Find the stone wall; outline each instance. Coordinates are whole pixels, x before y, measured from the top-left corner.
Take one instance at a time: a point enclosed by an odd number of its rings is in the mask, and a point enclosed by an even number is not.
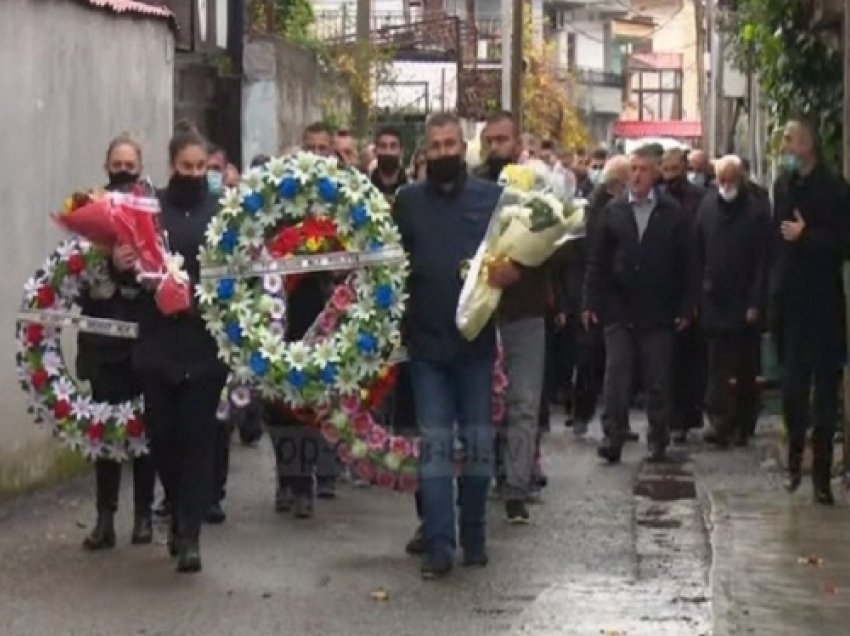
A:
[[[0,496],[19,491],[52,476],[64,476],[76,463],[61,452],[62,446],[34,424],[25,409],[25,398],[16,381],[14,327],[23,285],[58,242],[60,235],[48,217],[73,190],[104,184],[104,152],[109,141],[117,132],[130,131],[140,138],[145,151],[145,171],[161,184],[167,176],[167,144],[172,128],[174,39],[167,21],[112,13],[66,0],[3,0],[0,4],[0,100],[0,197],[3,213],[3,230],[0,234],[0,386]]]
[[[311,123],[321,119],[329,98],[334,92],[331,88],[332,77],[322,70],[314,54],[277,38],[269,37],[258,37],[245,42],[243,58],[242,129],[243,161],[246,165],[255,154],[275,155],[300,142],[303,129]],[[339,104],[334,111],[347,108],[347,104]]]

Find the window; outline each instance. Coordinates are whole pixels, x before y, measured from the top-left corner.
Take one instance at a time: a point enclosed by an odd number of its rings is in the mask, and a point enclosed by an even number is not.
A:
[[[567,33],[567,39],[566,56],[567,68],[572,70],[576,68],[576,33]]]
[[[682,118],[682,72],[678,70],[634,70],[631,75],[629,87],[635,102],[639,105],[638,119],[643,120],[677,120]]]

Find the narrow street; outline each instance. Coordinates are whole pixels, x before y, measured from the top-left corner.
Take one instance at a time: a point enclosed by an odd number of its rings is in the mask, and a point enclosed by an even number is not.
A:
[[[0,510],[0,633],[9,636],[235,634],[456,634],[558,634],[697,635],[710,633],[709,544],[705,528],[704,493],[727,487],[752,492],[772,491],[776,485],[759,466],[755,450],[698,454],[693,462],[683,453],[661,470],[643,465],[643,445],[630,445],[621,467],[600,466],[593,440],[576,441],[557,416],[547,444],[547,468],[550,478],[544,504],[534,507],[531,527],[508,527],[502,520],[502,505],[491,505],[491,565],[485,570],[457,570],[446,582],[422,583],[416,563],[402,549],[415,524],[411,498],[386,492],[342,486],[336,501],[318,503],[316,519],[304,522],[273,513],[271,452],[264,444],[258,449],[235,446],[224,526],[205,528],[203,540],[204,573],[197,577],[176,576],[166,555],[161,528],[156,546],[130,547],[126,482],[118,547],[112,553],[86,554],[79,545],[92,519],[92,485],[87,477],[52,491],[15,501]],[[386,591],[388,600],[375,600],[373,592]]]

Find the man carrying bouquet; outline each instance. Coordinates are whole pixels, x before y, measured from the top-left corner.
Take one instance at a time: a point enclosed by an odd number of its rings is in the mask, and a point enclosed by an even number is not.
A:
[[[417,421],[421,432],[419,483],[422,502],[425,550],[420,573],[425,580],[443,577],[452,570],[456,538],[454,482],[455,424],[459,429],[464,455],[460,487],[460,542],[465,566],[484,566],[487,562],[485,539],[486,498],[492,472],[492,386],[496,341],[492,320],[471,342],[463,338],[454,321],[463,282],[460,273],[462,263],[471,258],[483,239],[502,191],[499,186],[467,175],[464,159],[466,148],[459,121],[454,115],[438,114],[429,119],[426,130],[427,180],[400,189],[396,198],[394,212],[404,246],[410,255],[409,300],[405,321],[405,336],[408,347]],[[502,286],[512,282],[510,269],[494,265],[491,271],[492,284]]]
[[[545,318],[549,288],[549,272],[547,267],[523,268],[511,264],[518,282],[505,290],[498,308],[500,333],[505,357],[505,368],[508,378],[506,431],[501,447],[505,481],[501,489],[505,500],[507,522],[519,525],[529,524],[530,517],[525,501],[531,496],[534,462],[539,439],[539,413],[544,380],[544,362],[546,355],[546,339]],[[487,155],[479,175],[493,181],[498,180],[505,166],[518,162],[522,149],[520,131],[511,113],[503,111],[491,114],[481,135]]]
[[[672,404],[671,391],[673,334],[686,329],[693,315],[694,297],[691,279],[692,239],[687,218],[676,202],[653,188],[659,174],[658,159],[648,148],[640,148],[632,154],[630,185],[627,195],[607,205],[596,235],[585,278],[582,319],[586,329],[602,322],[607,356],[603,391],[605,439],[599,449],[599,456],[613,463],[619,462],[627,427],[634,362],[638,361],[646,389],[651,461],[663,461],[668,443]]]

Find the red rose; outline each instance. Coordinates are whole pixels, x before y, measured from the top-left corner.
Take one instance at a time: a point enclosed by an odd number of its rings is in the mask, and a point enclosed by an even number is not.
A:
[[[326,422],[321,425],[321,432],[326,441],[331,444],[336,444],[339,440],[339,431],[331,424]]]
[[[415,474],[405,473],[399,474],[398,483],[398,487],[402,492],[409,493],[417,492],[416,491],[418,487],[417,478]]]
[[[374,482],[375,475],[375,471],[372,465],[366,460],[361,460],[356,462],[355,467],[355,473],[360,480],[370,483]]]
[[[368,433],[367,443],[371,450],[383,451],[388,437],[386,432],[383,427],[375,423],[370,429]]]
[[[38,369],[31,374],[30,382],[33,387],[34,388],[39,391],[43,389],[47,384],[48,380],[48,376],[47,372],[43,369]]]
[[[347,443],[340,443],[337,447],[337,455],[340,460],[343,464],[348,465],[352,464],[353,458],[350,448]]]
[[[86,434],[92,443],[97,443],[102,442],[104,436],[105,428],[104,424],[101,422],[93,422],[89,424],[86,430]]]
[[[37,293],[37,304],[39,308],[43,309],[51,307],[54,305],[56,298],[55,293],[52,288],[45,286],[41,286]]]
[[[297,227],[287,227],[280,231],[277,236],[273,238],[269,248],[272,255],[276,257],[283,257],[292,254],[301,245],[303,238],[300,231]]]
[[[331,300],[331,305],[339,311],[344,311],[356,298],[355,294],[351,288],[346,285],[340,285],[335,288]]]
[[[363,412],[356,413],[352,419],[352,426],[356,435],[361,438],[369,434],[374,422],[371,416],[368,412],[363,411]]]
[[[59,400],[55,405],[53,410],[56,418],[61,420],[66,418],[70,415],[71,411],[71,407],[70,403],[65,400]]]
[[[394,473],[387,471],[380,471],[377,475],[376,480],[378,485],[385,488],[394,489],[396,486],[396,477]]]
[[[74,275],[78,275],[84,271],[86,264],[84,259],[81,254],[75,253],[69,257],[67,264],[68,270],[70,274]]]
[[[31,324],[33,323],[27,325],[25,335],[27,343],[31,346],[36,346],[42,342],[44,335],[44,327],[39,324]]]
[[[409,457],[412,452],[412,444],[408,439],[399,436],[391,437],[390,444],[390,448],[392,452],[403,457]]]
[[[312,217],[306,220],[303,224],[303,231],[305,236],[309,238],[315,238],[319,239],[324,238],[332,239],[336,238],[338,233],[334,222],[329,219],[324,219]]]
[[[145,430],[144,423],[138,418],[131,418],[127,423],[126,427],[127,433],[129,437],[136,438],[140,437],[144,434]]]

